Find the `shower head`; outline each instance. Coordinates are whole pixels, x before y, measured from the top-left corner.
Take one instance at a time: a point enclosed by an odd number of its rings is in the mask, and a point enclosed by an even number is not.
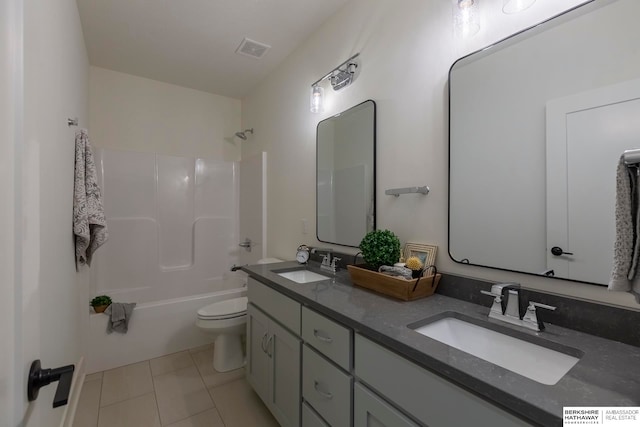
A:
[[[236,136],[243,140],[247,140],[247,136],[246,133],[248,132],[252,134],[254,133],[253,127],[245,130],[241,132],[236,132],[235,135]]]

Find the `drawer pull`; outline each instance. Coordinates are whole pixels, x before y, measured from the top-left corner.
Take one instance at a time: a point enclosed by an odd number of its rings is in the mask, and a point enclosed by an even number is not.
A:
[[[328,343],[332,343],[333,341],[334,340],[330,337],[329,337],[322,335],[318,329],[314,329],[313,332],[314,336],[319,340]]]
[[[261,343],[261,347],[264,353],[268,353],[267,352],[265,345],[265,338],[266,340],[268,333],[267,335],[266,331],[262,338]]]
[[[317,393],[321,396],[326,399],[332,399],[334,394],[320,390],[319,383],[319,382],[314,380],[314,388]]]

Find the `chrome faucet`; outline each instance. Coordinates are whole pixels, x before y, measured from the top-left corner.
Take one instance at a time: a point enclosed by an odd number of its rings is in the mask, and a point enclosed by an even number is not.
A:
[[[310,253],[314,254],[320,252],[324,252],[324,253],[320,268],[334,273],[337,271],[338,267],[336,263],[341,260],[339,259],[341,258],[333,257],[332,256],[333,249],[329,248],[313,248]]]
[[[520,285],[516,283],[493,284],[490,292],[482,289],[480,293],[494,297],[494,301],[489,313],[489,318],[499,320],[519,326],[538,331],[544,330],[544,324],[537,318],[537,308],[542,308],[554,311],[556,307],[530,301],[526,310],[520,300]]]

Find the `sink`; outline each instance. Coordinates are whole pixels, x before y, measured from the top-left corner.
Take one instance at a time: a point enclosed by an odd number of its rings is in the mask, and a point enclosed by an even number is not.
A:
[[[294,270],[279,272],[275,272],[280,276],[289,280],[293,281],[297,283],[308,283],[331,279],[330,277],[320,274],[314,272],[309,270],[303,269]]]
[[[421,321],[421,326],[409,327],[419,333],[521,375],[545,385],[554,385],[579,361],[578,357],[508,335],[458,318],[463,316],[459,315],[441,318],[427,324]],[[581,355],[579,351],[567,347],[567,350],[577,355]]]

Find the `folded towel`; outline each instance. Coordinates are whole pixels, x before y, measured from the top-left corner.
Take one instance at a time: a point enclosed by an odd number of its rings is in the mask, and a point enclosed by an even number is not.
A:
[[[136,303],[113,303],[105,310],[105,314],[110,315],[110,318],[107,325],[107,333],[111,333],[114,331],[121,333],[127,333],[129,323],[133,313]]]
[[[387,266],[383,266],[379,267],[378,272],[379,272],[393,276],[398,276],[403,277],[406,279],[412,279],[412,270],[405,267]]]
[[[621,156],[617,169],[616,180],[615,227],[615,236],[613,268],[608,288],[611,291],[624,291],[633,293],[640,304],[640,277],[637,273],[640,254],[640,226],[639,203],[640,197],[639,192],[637,167],[629,168],[624,161],[624,156]]]
[[[90,265],[93,253],[107,240],[108,236],[101,195],[97,180],[96,170],[90,143],[86,130],[81,130],[76,134],[75,145],[75,175],[73,207],[73,227],[75,238],[76,266],[77,270],[84,265]]]

